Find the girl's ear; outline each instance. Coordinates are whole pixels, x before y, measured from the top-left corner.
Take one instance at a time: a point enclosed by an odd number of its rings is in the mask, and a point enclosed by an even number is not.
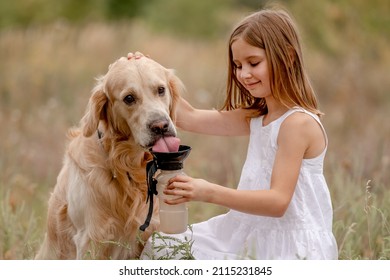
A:
[[[104,109],[108,101],[108,99],[103,89],[103,83],[101,78],[97,85],[93,90],[93,92],[89,100],[85,114],[81,121],[84,136],[89,137],[97,130],[100,120],[107,119],[107,117]]]
[[[169,86],[171,95],[170,114],[171,119],[175,122],[176,116],[176,106],[180,96],[184,94],[186,90],[184,85],[182,81],[175,75],[174,70],[169,70],[168,77]]]

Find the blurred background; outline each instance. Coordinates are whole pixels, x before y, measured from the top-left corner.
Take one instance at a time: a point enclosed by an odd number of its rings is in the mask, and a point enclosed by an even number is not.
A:
[[[269,1],[253,0],[147,0],[65,0],[61,1],[39,0],[0,1],[0,259],[32,259],[42,239],[45,229],[47,201],[56,181],[66,144],[66,130],[78,123],[83,114],[96,77],[106,72],[109,64],[130,51],[141,51],[168,68],[173,68],[187,87],[186,99],[198,108],[219,108],[224,100],[227,65],[227,40],[235,24],[246,15],[263,7]],[[295,19],[301,32],[305,61],[325,115],[323,119],[330,141],[325,168],[325,173],[333,200],[334,212],[334,231],[339,247],[340,259],[390,259],[390,117],[390,1],[386,0],[290,0],[276,2],[289,10]],[[186,173],[230,187],[236,187],[246,154],[247,137],[227,138],[196,135],[179,131],[182,142],[192,146],[193,150],[185,165]],[[190,222],[199,222],[228,210],[207,204],[190,203]]]

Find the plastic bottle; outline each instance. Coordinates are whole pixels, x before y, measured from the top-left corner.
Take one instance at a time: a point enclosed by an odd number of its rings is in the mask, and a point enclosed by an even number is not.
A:
[[[164,191],[170,178],[180,174],[185,174],[183,171],[183,162],[187,157],[191,150],[191,146],[180,145],[177,152],[151,152],[154,159],[148,163],[146,170],[147,171],[148,191],[148,198],[150,202],[148,215],[144,224],[140,226],[140,230],[144,231],[149,225],[153,211],[153,195],[156,194],[159,200],[159,210],[160,226],[159,231],[170,234],[177,234],[186,231],[188,223],[188,210],[185,202],[177,205],[169,205],[164,202],[165,199],[174,199],[176,196],[169,195],[165,195]]]
[[[165,198],[169,200],[177,197],[170,195],[166,195],[162,192],[166,187],[169,179],[177,175],[183,175],[185,174],[182,169],[174,170],[163,170],[162,168],[160,174],[156,177],[157,183],[157,188],[159,203],[160,230],[161,231],[168,234],[176,234],[181,233],[186,231],[188,223],[188,209],[186,203],[183,203],[175,205],[169,205],[164,202]]]

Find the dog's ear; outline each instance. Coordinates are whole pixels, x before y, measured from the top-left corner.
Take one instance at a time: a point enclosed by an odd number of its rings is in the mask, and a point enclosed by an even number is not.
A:
[[[171,95],[170,114],[171,119],[175,122],[176,116],[176,105],[181,95],[185,94],[186,89],[182,81],[175,75],[174,70],[170,69],[168,74],[168,78]]]
[[[81,121],[83,132],[84,137],[90,137],[97,129],[99,124],[99,120],[105,119],[105,107],[108,101],[108,98],[104,91],[102,78],[98,79],[98,83],[93,90],[87,106],[87,109],[85,114]]]

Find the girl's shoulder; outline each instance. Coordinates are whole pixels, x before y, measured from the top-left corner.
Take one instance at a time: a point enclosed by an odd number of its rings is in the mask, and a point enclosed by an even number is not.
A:
[[[310,124],[316,124],[320,121],[316,117],[316,116],[312,114],[305,110],[294,110],[284,119],[283,124],[286,125],[298,126]]]
[[[318,128],[318,124],[316,120],[310,115],[304,112],[300,111],[295,111],[290,114],[284,118],[280,125],[279,135],[294,136],[292,135],[297,134],[303,137],[308,136],[312,131],[313,129]]]
[[[298,128],[308,129],[313,126],[316,127],[320,127],[323,131],[324,129],[319,117],[315,114],[311,112],[300,107],[295,107],[291,109],[285,114],[285,116],[281,124],[281,125],[300,129]]]
[[[281,124],[278,137],[278,142],[295,142],[294,145],[302,145],[306,146],[305,151],[306,157],[313,157],[321,153],[326,147],[328,142],[325,130],[318,117],[314,114],[302,109],[303,110],[297,110],[291,113],[285,118]]]

